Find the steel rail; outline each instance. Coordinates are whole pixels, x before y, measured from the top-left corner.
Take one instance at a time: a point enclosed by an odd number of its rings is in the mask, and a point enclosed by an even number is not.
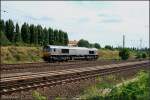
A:
[[[125,61],[89,61],[91,62],[87,61],[70,61],[72,62],[67,62],[51,63],[44,63],[46,62],[38,63],[32,63],[16,64],[2,64],[1,67],[1,71],[2,75],[4,73],[10,73],[25,72],[36,72],[50,70],[59,70],[71,68],[75,66],[76,67],[84,67],[88,66],[88,67],[90,66],[103,65],[117,63],[121,63]],[[138,60],[130,60],[127,62],[131,62],[136,61]]]
[[[6,74],[2,75],[2,78],[6,78],[5,79],[10,77],[12,80],[12,76],[14,78],[28,76],[33,76],[34,78],[34,75],[41,76],[39,75],[44,76],[42,75],[46,74],[46,76],[50,74],[51,75],[57,75],[62,73],[60,72],[64,73],[68,73],[68,71],[72,73],[72,72],[76,72],[76,70],[79,72],[86,71],[90,70],[89,71],[93,70],[104,69],[111,67],[121,66],[125,64],[123,63],[119,64],[112,64],[100,66],[96,66],[83,68],[77,68],[62,70],[56,71],[52,71],[42,72],[34,73],[20,74],[15,75],[11,76],[6,76],[10,74]],[[135,63],[131,62],[125,63],[127,65],[134,64],[138,63],[136,64],[143,62],[149,62],[147,61],[143,61],[139,62],[133,62]]]
[[[10,81],[12,80],[5,82],[7,81],[1,81],[1,85],[2,89],[0,92],[1,94],[5,94],[10,93],[17,91],[21,91],[35,88],[39,87],[48,86],[53,86],[61,84],[73,82],[77,81],[94,77],[101,76],[102,76],[119,72],[124,71],[132,70],[147,67],[149,67],[150,64],[149,61],[141,62],[127,63],[112,65],[114,67],[109,67],[102,69],[98,68],[100,67],[95,67],[95,69],[90,68],[86,69],[86,68],[82,70],[78,68],[79,69],[74,70],[74,72],[66,71],[66,73],[62,73],[57,75],[53,75],[49,77],[47,76],[49,75],[43,77],[37,78],[37,75],[35,79],[33,76],[31,80],[25,79],[27,80],[23,82],[21,78],[19,80],[12,82],[14,81]],[[38,76],[42,75],[46,75],[46,73],[42,73]],[[49,73],[48,71],[47,75]],[[30,74],[29,76],[31,76]],[[7,83],[8,82],[10,83]]]

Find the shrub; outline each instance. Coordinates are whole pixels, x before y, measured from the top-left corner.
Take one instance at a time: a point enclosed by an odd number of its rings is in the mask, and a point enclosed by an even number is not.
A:
[[[32,93],[32,95],[34,99],[35,100],[46,100],[46,97],[42,96],[39,92],[35,91]]]
[[[146,53],[142,53],[142,58],[146,58],[147,57]]]
[[[122,60],[127,60],[128,59],[130,55],[129,50],[125,48],[126,49],[121,49],[119,52],[119,56],[120,56]]]
[[[136,55],[136,59],[138,59],[142,57],[141,53],[138,52]]]
[[[81,39],[80,41],[79,39],[78,46],[81,47],[89,47],[90,45],[90,44],[87,40]]]
[[[106,93],[103,95],[102,96],[103,92],[101,92],[101,88],[99,88],[99,86],[93,89],[94,88],[89,88],[89,89],[86,93],[85,97],[84,97],[85,99],[83,100],[150,100],[149,98],[150,98],[149,92],[150,88],[149,82],[150,76],[150,72],[148,71],[140,71],[137,75],[134,81],[129,81],[128,83],[128,81],[124,83],[121,84],[123,85],[118,86],[114,84],[112,87],[105,87],[105,89],[111,88],[110,89],[112,90],[106,94]],[[108,84],[113,84],[109,82]]]
[[[113,50],[113,47],[109,45],[107,45],[106,44],[105,49]]]
[[[96,43],[94,43],[94,47],[98,49],[102,48],[101,47],[100,44]]]
[[[5,45],[10,45],[11,43],[10,42],[2,31],[0,31],[0,45],[7,46]]]

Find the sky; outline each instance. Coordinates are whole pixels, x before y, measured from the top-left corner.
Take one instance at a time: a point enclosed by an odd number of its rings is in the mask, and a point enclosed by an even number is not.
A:
[[[99,43],[102,47],[106,45],[118,46],[122,46],[122,41],[123,33],[125,36],[125,46],[128,47],[136,47],[140,48],[140,43],[142,47],[148,47],[149,43],[149,1],[2,1],[1,4],[1,19],[8,20],[8,19],[12,19],[15,23],[17,22],[21,25],[25,22],[29,23],[30,24],[36,24],[34,25],[40,24],[44,27],[50,27],[56,29],[60,29],[67,32],[70,40],[76,40],[85,39],[92,43],[96,43],[95,42]],[[6,11],[8,12],[3,12]]]

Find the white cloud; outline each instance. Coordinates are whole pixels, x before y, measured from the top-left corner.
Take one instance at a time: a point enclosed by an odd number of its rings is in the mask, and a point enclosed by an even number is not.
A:
[[[26,22],[38,24],[42,24],[44,26],[61,29],[70,33],[69,34],[70,39],[75,39],[79,40],[81,38],[87,39],[91,42],[98,42],[103,45],[108,44],[117,46],[122,44],[122,35],[125,34],[127,39],[126,44],[126,46],[138,46],[137,42],[130,44],[131,40],[134,41],[139,41],[140,37],[141,38],[146,41],[145,42],[143,41],[144,46],[147,45],[148,47],[149,21],[149,2],[147,1],[105,1],[107,2],[101,1],[48,1],[14,1],[2,1],[2,10],[6,10],[10,13],[6,14],[2,13],[2,19],[6,19],[10,18],[21,23]]]

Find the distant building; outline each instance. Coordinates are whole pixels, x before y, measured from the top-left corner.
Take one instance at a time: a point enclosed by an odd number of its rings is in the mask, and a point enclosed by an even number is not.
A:
[[[74,40],[73,41],[69,41],[68,46],[73,47],[77,47],[78,45],[77,46],[78,42],[79,41]]]

